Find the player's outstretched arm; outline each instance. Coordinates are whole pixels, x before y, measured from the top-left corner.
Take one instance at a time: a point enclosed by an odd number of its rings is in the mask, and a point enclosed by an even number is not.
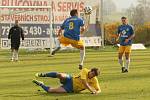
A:
[[[95,90],[95,94],[97,94],[101,92],[101,91],[98,81],[93,87]]]
[[[101,89],[99,89],[97,90],[96,91],[97,94],[101,92]]]
[[[83,80],[82,78],[82,82],[89,91],[93,94],[97,93],[97,91],[91,88],[91,87],[84,78]]]
[[[80,29],[80,33],[83,34],[85,30],[85,26],[82,26]]]

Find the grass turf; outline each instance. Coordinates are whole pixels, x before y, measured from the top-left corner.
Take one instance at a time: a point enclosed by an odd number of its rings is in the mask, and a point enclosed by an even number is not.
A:
[[[150,100],[150,49],[144,50],[133,51],[131,57],[131,65],[129,73],[121,73],[121,69],[118,63],[117,58],[117,52],[116,48],[108,47],[101,50],[86,50],[85,67],[90,68],[93,66],[100,67],[101,71],[101,75],[102,76],[98,77],[102,91],[103,92],[97,95],[93,95],[86,91],[77,94],[73,93],[65,94],[49,94],[40,89],[41,88],[36,86],[32,83],[32,79],[35,79],[34,74],[38,72],[45,72],[52,71],[65,72],[71,74],[79,72],[78,68],[79,58],[79,51],[71,52],[57,53],[57,55],[53,57],[48,57],[48,52],[28,52],[24,50],[20,50],[20,62],[10,62],[10,55],[9,50],[0,50],[0,100],[57,100],[112,100]],[[56,79],[45,78],[43,79],[41,78],[37,80],[44,81],[45,84],[55,87],[59,86],[59,81]]]

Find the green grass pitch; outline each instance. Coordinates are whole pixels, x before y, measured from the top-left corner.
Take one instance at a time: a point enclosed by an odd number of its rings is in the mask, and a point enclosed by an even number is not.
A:
[[[71,52],[58,53],[53,57],[48,57],[48,52],[44,51],[45,52],[28,52],[24,50],[20,50],[20,62],[10,62],[10,54],[9,50],[0,50],[0,100],[150,100],[150,49],[144,50],[132,51],[131,60],[131,64],[130,68],[129,73],[121,73],[121,69],[118,63],[117,58],[117,48],[108,47],[100,50],[89,50],[91,49],[86,50],[86,58],[84,63],[86,68],[91,68],[92,66],[101,68],[101,75],[102,76],[98,77],[102,91],[102,93],[95,95],[90,94],[88,91],[84,91],[81,93],[76,94],[72,93],[68,94],[48,94],[42,90],[38,91],[41,87],[36,86],[32,83],[32,79],[35,79],[34,74],[38,72],[45,72],[52,71],[65,72],[71,74],[79,72],[77,66],[79,62],[79,51]],[[59,80],[55,79],[47,78],[39,78],[38,80],[44,81],[45,84],[56,88],[59,84]]]

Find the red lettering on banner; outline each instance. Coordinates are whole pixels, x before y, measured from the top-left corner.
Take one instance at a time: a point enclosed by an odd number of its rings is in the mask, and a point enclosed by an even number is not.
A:
[[[65,19],[69,17],[66,15],[62,15],[60,16],[55,16],[54,18],[55,22],[61,22],[65,20]]]
[[[78,9],[79,12],[83,11],[85,2],[79,1],[78,3],[77,0],[71,1],[65,1],[63,2],[59,0],[60,1],[51,0],[51,3],[52,11],[54,11],[54,22],[59,23],[66,19],[66,18],[70,16],[69,15],[70,10],[74,9]],[[49,17],[48,12],[44,13],[40,15],[40,13],[39,12],[35,12],[31,13],[32,12],[28,13],[22,13],[11,15],[10,16],[6,14],[2,17],[3,21],[10,21],[8,20],[15,21],[13,20],[17,19],[21,21],[33,21],[37,22],[46,21],[44,22],[49,21]],[[1,0],[2,6],[49,6],[49,0]],[[50,9],[40,8],[14,8],[11,10],[24,11],[47,11]]]
[[[9,6],[9,0],[2,0],[2,6]]]
[[[67,10],[68,12],[71,8],[72,10],[71,6],[71,2],[68,2],[67,5]]]
[[[65,12],[66,12],[66,3],[65,1],[62,5],[62,11]]]
[[[16,19],[20,21],[32,21],[39,22],[40,21],[45,22],[49,22],[49,17],[46,15],[31,15],[27,14],[13,15],[9,15],[5,14],[0,17],[1,19],[1,21],[7,20],[7,21],[11,20],[12,21],[16,20]]]
[[[78,9],[79,11],[83,11],[84,7],[84,2],[58,2],[57,7],[58,5],[58,9],[56,9],[60,12],[67,12],[71,10],[72,9]]]
[[[78,9],[79,11],[83,11],[84,7],[84,2],[68,2],[70,1],[66,2],[63,2],[59,1],[61,2],[56,2],[53,0],[51,4],[53,12],[54,11],[63,12],[67,12],[71,10],[72,9]],[[40,0],[42,1],[35,0],[37,1],[33,0],[35,1],[29,0],[2,0],[2,6],[48,6],[48,0]],[[22,8],[21,9],[17,8],[18,9],[14,8],[13,10],[22,10],[20,11],[24,10],[28,10],[43,11],[48,11],[48,9],[40,8],[34,8],[30,9],[32,8],[28,9],[30,8],[26,9]]]
[[[46,1],[44,1],[43,6],[48,6],[48,2]],[[48,9],[44,9],[47,10],[48,12]]]
[[[54,1],[52,1],[51,6],[53,11],[56,11],[56,9]]]
[[[76,2],[74,5],[72,2],[72,8],[75,9],[79,9],[79,4]]]
[[[23,6],[27,6],[32,5],[31,1],[25,0],[22,4]],[[33,3],[34,3],[34,2],[33,1]]]
[[[61,2],[58,2],[58,11],[61,11]]]
[[[22,1],[23,0],[18,0],[20,1],[16,1],[16,6],[17,6],[21,5]]]
[[[15,0],[11,0],[11,4],[9,5],[13,5],[14,1]]]
[[[81,2],[80,5],[80,11],[83,11],[84,9],[84,2]]]
[[[44,1],[40,1],[36,0],[38,1],[26,0],[2,0],[2,4],[0,5],[5,6],[48,6],[48,1],[46,0],[47,1],[42,0]],[[31,8],[33,9],[29,8],[31,9],[27,8],[29,9],[25,8],[26,9],[22,8],[13,8],[13,10],[30,10],[43,11],[48,11],[48,9],[44,8]]]

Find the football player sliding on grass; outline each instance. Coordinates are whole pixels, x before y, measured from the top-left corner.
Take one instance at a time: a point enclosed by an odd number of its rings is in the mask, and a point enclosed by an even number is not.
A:
[[[76,75],[71,75],[64,73],[53,72],[45,73],[38,73],[37,72],[36,77],[47,77],[56,78],[60,79],[60,83],[63,84],[57,88],[52,88],[51,86],[47,86],[42,82],[37,80],[33,80],[33,84],[34,83],[44,89],[46,92],[51,93],[77,93],[82,91],[86,89],[88,89],[92,94],[96,94],[101,92],[101,91],[98,80],[96,76],[98,76],[100,74],[100,70],[96,68],[92,68],[91,70],[84,68]]]

